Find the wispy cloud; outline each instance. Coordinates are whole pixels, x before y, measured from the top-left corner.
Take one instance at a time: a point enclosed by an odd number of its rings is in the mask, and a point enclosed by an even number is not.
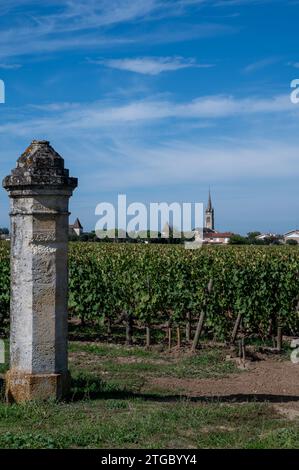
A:
[[[215,0],[214,5],[217,6],[235,6],[250,5],[268,3],[277,3],[281,2],[282,3],[286,1],[287,0]]]
[[[177,56],[178,57],[147,57],[131,58],[115,59],[93,60],[89,60],[90,63],[98,64],[102,64],[110,68],[128,71],[140,74],[151,75],[157,75],[163,72],[166,72],[189,68],[206,68],[214,66],[210,64],[201,64],[196,62],[196,59],[192,58],[185,58]]]
[[[275,57],[271,57],[263,59],[256,61],[247,65],[243,70],[245,73],[249,73],[257,71],[263,69],[276,63],[280,60],[279,58]]]
[[[14,64],[4,63],[0,63],[0,69],[7,70],[15,70],[20,68],[23,66],[20,64]]]
[[[289,62],[287,65],[291,66],[295,68],[299,68],[299,62]]]
[[[24,55],[31,55],[77,48],[91,48],[112,47],[116,44],[146,42],[152,38],[154,42],[165,42],[180,41],[197,37],[206,37],[234,32],[234,28],[228,25],[199,23],[195,25],[181,25],[180,30],[173,33],[164,29],[160,31],[155,25],[146,32],[140,28],[141,22],[149,22],[153,25],[155,19],[181,17],[191,9],[206,4],[207,0],[100,0],[53,0],[49,3],[39,2],[35,0],[9,0],[0,6],[0,39],[1,45],[0,58],[5,58]],[[121,35],[116,31],[116,27],[123,24],[132,26],[134,24],[137,28],[135,32],[122,31]]]
[[[240,99],[230,96],[205,96],[183,103],[172,102],[161,99],[130,101],[123,105],[114,105],[113,103],[97,102],[85,104],[73,103],[52,104],[36,107],[41,110],[41,115],[30,120],[27,115],[22,121],[19,111],[16,112],[16,120],[12,119],[0,127],[0,133],[20,135],[33,134],[45,135],[49,132],[61,133],[67,131],[104,129],[113,126],[141,125],[151,121],[156,124],[160,121],[174,119],[179,121],[190,120],[211,120],[228,118],[252,116],[262,114],[270,114],[295,113],[299,110],[292,104],[288,95],[279,95],[269,98],[244,98]]]
[[[120,147],[115,149],[113,154],[120,159],[118,163],[122,168],[121,172],[115,171],[115,164],[110,164],[106,170],[94,174],[91,178],[95,187],[100,187],[105,190],[114,190],[152,186],[193,183],[209,183],[212,177],[214,182],[235,180],[241,178],[250,178],[267,179],[294,176],[294,170],[298,176],[299,170],[295,170],[298,152],[296,145],[287,145],[283,142],[278,140],[274,141],[245,140],[241,142],[233,139],[229,141],[215,142],[207,141],[204,145],[199,142],[193,143],[177,140],[166,143],[162,145],[158,143],[151,149],[141,146],[135,147],[122,142]]]

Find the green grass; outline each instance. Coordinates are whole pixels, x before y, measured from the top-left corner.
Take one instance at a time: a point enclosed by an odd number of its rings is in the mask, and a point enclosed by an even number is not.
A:
[[[225,361],[225,354],[222,350],[210,349],[202,350],[199,354],[195,355],[186,354],[186,353],[171,354],[167,351],[160,353],[154,350],[146,350],[140,347],[128,347],[116,345],[96,344],[89,344],[77,342],[73,342],[70,346],[70,352],[73,353],[70,364],[72,373],[79,372],[83,373],[85,372],[97,374],[100,373],[102,378],[114,382],[116,377],[118,384],[135,392],[147,387],[154,389],[153,385],[155,377],[200,378],[224,377],[234,372],[238,371],[233,363]],[[165,391],[166,394],[174,392],[180,394],[180,390],[178,386],[175,390]]]
[[[126,357],[135,357],[148,358],[152,359],[154,358],[158,359],[160,357],[159,353],[139,347],[128,347],[111,344],[104,344],[75,342],[71,342],[69,346],[69,352],[85,352],[93,354],[98,356],[119,357],[119,356]]]
[[[224,362],[222,356],[214,351],[210,351],[204,356],[191,357],[174,360],[167,360],[164,364],[156,363],[150,363],[145,361],[133,363],[122,363],[120,368],[120,364],[112,360],[105,360],[101,362],[102,370],[103,371],[111,375],[116,373],[127,376],[126,377],[144,373],[152,376],[186,378],[204,378],[223,377],[233,372],[236,372],[236,368],[232,362]]]
[[[286,448],[299,447],[299,433],[298,424],[287,422],[274,412],[270,405],[253,403],[238,405],[232,405],[217,403],[193,403],[186,400],[180,400],[174,403],[161,402],[125,397],[119,399],[102,397],[95,400],[84,400],[67,403],[51,403],[7,406],[0,404],[0,448],[176,448],[220,448],[273,448],[277,447]]]
[[[71,366],[73,381],[69,400],[61,403],[55,401],[17,405],[8,405],[0,400],[0,448],[222,448],[299,448],[299,432],[298,421],[289,421],[277,412],[271,404],[254,402],[228,404],[215,399],[210,401],[194,397],[189,399],[178,388],[162,389],[155,387],[155,379],[159,377],[196,378],[214,377],[221,378],[237,371],[231,362],[225,362],[225,351],[217,349],[205,349],[194,355],[160,352],[112,345],[72,342],[70,346]]]

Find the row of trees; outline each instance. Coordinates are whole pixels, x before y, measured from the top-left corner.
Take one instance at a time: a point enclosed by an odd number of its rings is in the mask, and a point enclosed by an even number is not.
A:
[[[256,232],[249,232],[246,236],[242,236],[238,234],[234,234],[230,239],[229,244],[234,245],[261,245],[259,246],[268,245],[279,245],[283,243],[283,235],[270,235],[262,239],[257,238],[262,232],[254,231]],[[296,246],[297,242],[293,240],[288,240],[288,244]]]
[[[142,232],[138,234],[129,234],[124,231],[121,231],[115,228],[115,233],[111,231],[107,231],[107,235],[105,232],[101,234],[101,238],[97,237],[96,232],[94,231],[84,233],[78,236],[73,234],[68,237],[70,241],[78,242],[79,241],[84,242],[88,242],[121,243],[135,243],[157,244],[157,243],[164,244],[183,244],[187,240],[183,233],[179,237],[171,231],[168,238],[163,237],[163,235],[159,232],[154,233],[150,231]]]
[[[70,235],[70,241],[95,242],[118,243],[147,243],[176,244],[182,244],[186,241],[190,241],[190,239],[186,238],[183,232],[179,238],[172,230],[169,234],[169,238],[165,238],[159,231],[155,235],[149,231],[145,232],[141,232],[136,236],[131,236],[123,231],[119,235],[119,230],[116,229],[113,238],[107,231],[107,235],[99,239],[94,231],[84,233],[79,236],[75,235]],[[238,234],[232,235],[228,244],[235,245],[278,245],[283,243],[283,236],[277,235],[270,236],[263,239],[256,238],[262,233],[255,230],[255,232],[249,232],[246,237]],[[288,240],[287,244],[295,245],[298,243],[293,240]]]

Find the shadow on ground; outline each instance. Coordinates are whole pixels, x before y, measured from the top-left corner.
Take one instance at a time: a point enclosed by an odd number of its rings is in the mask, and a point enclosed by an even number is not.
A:
[[[299,402],[299,395],[284,395],[262,394],[242,394],[220,395],[198,396],[192,396],[181,394],[146,393],[134,392],[124,389],[119,388],[103,381],[97,377],[79,377],[72,380],[72,386],[69,401],[78,401],[84,399],[137,399],[145,401],[149,401],[165,403],[173,403],[185,400],[189,402],[200,403],[211,403],[215,402],[232,403],[246,403],[250,402],[261,403],[261,402],[276,403]]]

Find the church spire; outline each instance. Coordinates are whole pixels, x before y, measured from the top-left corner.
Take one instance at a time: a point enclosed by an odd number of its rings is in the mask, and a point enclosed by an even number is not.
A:
[[[211,195],[210,188],[209,189],[209,194],[208,203],[207,207],[205,211],[205,228],[214,231],[214,209],[212,205]]]
[[[211,196],[210,187],[209,190],[209,196],[208,200],[207,211],[211,212],[213,209],[212,205]]]

